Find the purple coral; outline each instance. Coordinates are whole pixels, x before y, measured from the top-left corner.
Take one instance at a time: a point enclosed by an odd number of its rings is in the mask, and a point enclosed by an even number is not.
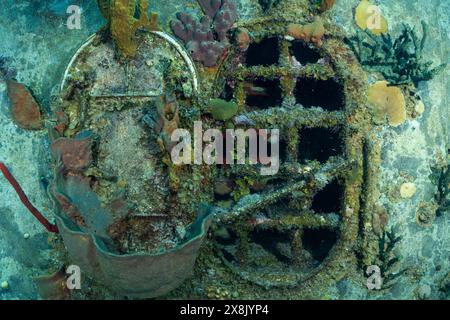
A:
[[[175,35],[183,41],[195,61],[201,62],[206,67],[211,67],[216,66],[218,61],[225,51],[228,45],[227,33],[238,18],[236,5],[226,0],[197,0],[206,16],[199,21],[187,13],[179,13],[177,16],[178,20],[171,21],[171,27]]]
[[[220,10],[222,6],[222,2],[226,2],[226,0],[225,1],[219,0],[197,0],[200,5],[204,13],[212,19],[214,19],[216,14]]]
[[[220,10],[216,15],[214,19],[214,28],[217,34],[220,41],[225,41],[227,33],[232,27],[238,18],[237,9],[235,3],[230,2],[227,0],[222,0],[222,6]],[[210,0],[213,1],[215,0]]]

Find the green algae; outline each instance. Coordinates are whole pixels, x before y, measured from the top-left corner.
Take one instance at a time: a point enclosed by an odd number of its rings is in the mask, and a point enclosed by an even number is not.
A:
[[[225,121],[230,119],[236,115],[238,111],[238,106],[237,104],[233,102],[229,102],[221,99],[211,99],[209,103],[209,107],[211,108],[211,113],[214,119],[217,120],[221,121]]]
[[[405,24],[400,34],[397,38],[393,39],[391,35],[376,36],[367,31],[363,33],[361,31],[355,36],[346,41],[356,54],[361,64],[371,71],[380,72],[389,83],[398,85],[413,83],[417,86],[419,82],[431,80],[437,74],[445,68],[446,63],[436,67],[432,67],[432,62],[423,59],[423,51],[427,35],[427,25],[422,21],[423,34],[422,38],[410,27]]]

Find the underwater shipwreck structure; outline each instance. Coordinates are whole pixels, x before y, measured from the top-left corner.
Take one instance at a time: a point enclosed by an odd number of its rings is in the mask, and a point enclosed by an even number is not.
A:
[[[182,12],[170,23],[175,36],[183,42],[195,65],[166,34],[158,33],[157,26],[141,24],[148,30],[138,33],[115,34],[115,25],[130,23],[122,16],[115,17],[122,1],[110,6],[110,36],[99,33],[82,48],[69,66],[63,87],[62,108],[67,124],[60,123],[62,137],[57,136],[53,145],[61,156],[54,192],[64,214],[73,219],[80,216],[90,234],[68,237],[74,230],[61,218],[57,218],[68,250],[92,269],[90,274],[111,279],[113,289],[117,278],[129,289],[142,282],[152,288],[143,295],[156,296],[180,283],[171,271],[184,275],[192,268],[199,245],[206,232],[205,220],[200,221],[196,235],[190,235],[190,245],[147,257],[141,252],[133,256],[129,243],[159,241],[178,236],[156,234],[187,225],[202,202],[218,208],[215,215],[224,230],[213,240],[223,260],[237,275],[265,287],[290,287],[299,285],[313,288],[344,275],[348,265],[355,262],[354,247],[359,235],[359,215],[364,206],[370,206],[371,175],[364,176],[365,161],[375,161],[374,141],[370,137],[370,115],[361,94],[367,81],[352,53],[344,48],[341,39],[334,37],[325,17],[311,15],[309,6],[295,1],[284,1],[258,21],[238,21],[235,5],[230,1],[198,1],[204,15],[200,20]],[[198,118],[211,125],[225,128],[228,123],[237,128],[279,128],[282,133],[282,167],[278,175],[262,179],[256,166],[232,166],[188,168],[166,165],[169,148],[161,134],[168,136],[176,126],[191,128]],[[78,135],[86,130],[91,131],[96,138],[96,153],[82,158],[89,162],[76,165],[91,182],[64,173],[68,165],[64,151],[71,149],[79,141],[80,148],[92,148],[91,138]],[[259,266],[254,264],[271,258],[270,248],[264,248],[264,242],[272,242],[275,237],[283,240],[290,257],[280,257],[280,262]],[[208,108],[212,98],[237,104],[237,113],[216,120]],[[129,202],[138,210],[121,220],[112,212],[106,212],[98,228],[94,226],[102,211],[99,200],[126,215]],[[132,274],[156,274],[160,281],[144,276],[131,283],[129,277],[108,275],[128,271],[137,260],[142,260],[142,272],[137,270]],[[107,250],[92,234],[111,239],[111,232],[125,253],[121,257]],[[160,171],[146,178],[142,157],[148,161],[153,158]],[[161,120],[163,124],[158,136],[147,133]],[[155,138],[164,141],[156,159],[150,148],[158,148]],[[80,194],[79,204],[59,199],[64,194],[74,201],[74,193]],[[168,119],[163,111],[152,114],[152,101],[157,97],[156,107],[170,114]],[[233,198],[230,208],[220,208],[227,198]],[[79,206],[90,193],[94,202]],[[161,189],[166,182],[168,191],[160,195],[154,187]],[[158,231],[150,235],[148,227],[159,224]],[[79,215],[69,216],[72,207],[79,208]],[[304,12],[291,17],[280,14],[285,12]],[[113,166],[121,167],[119,174],[109,173]],[[83,250],[76,244],[84,238],[93,240],[81,242],[86,246]],[[364,184],[367,197],[362,204]],[[92,268],[97,259],[101,269]],[[168,277],[161,277],[163,270],[169,271]],[[156,206],[170,203],[169,209]],[[77,150],[77,155],[93,150]],[[191,190],[183,190],[201,180]],[[96,217],[85,217],[90,210]],[[122,180],[125,191],[120,198]],[[313,242],[320,243],[320,248],[314,248]],[[137,26],[142,18],[131,23]],[[92,260],[90,252],[99,257]],[[141,16],[147,9],[141,6]],[[119,120],[127,126],[122,129]],[[290,260],[288,268],[284,260]],[[127,29],[118,25],[120,31]]]
[[[331,22],[330,16],[334,1],[308,1],[304,0],[260,1],[264,15],[250,20],[240,19],[234,0],[199,0],[195,2],[200,18],[192,12],[177,13],[167,27],[159,25],[157,14],[149,13],[148,2],[143,0],[99,0],[98,4],[107,24],[84,43],[73,56],[63,76],[59,95],[52,103],[54,117],[49,128],[54,178],[48,190],[53,200],[56,224],[53,230],[59,232],[68,254],[64,263],[78,265],[92,279],[121,297],[150,298],[163,296],[180,287],[193,271],[197,259],[197,268],[218,266],[230,274],[230,282],[280,291],[297,287],[304,298],[320,297],[322,288],[332,285],[351,272],[362,274],[368,265],[382,265],[383,276],[389,280],[396,260],[391,251],[399,239],[387,230],[388,213],[377,205],[380,155],[380,144],[373,130],[380,122],[394,126],[415,114],[418,101],[412,83],[403,83],[393,88],[382,83],[370,88],[367,75],[342,30]],[[191,128],[200,119],[206,128],[237,129],[280,129],[280,171],[273,176],[260,176],[260,165],[176,165],[171,162],[171,133],[178,128]],[[228,298],[227,294],[212,290],[207,298]],[[393,107],[382,104],[388,99],[396,103]]]

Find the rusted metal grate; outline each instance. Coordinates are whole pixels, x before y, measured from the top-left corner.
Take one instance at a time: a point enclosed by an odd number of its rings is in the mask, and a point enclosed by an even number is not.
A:
[[[217,246],[226,264],[235,272],[245,279],[265,287],[305,286],[313,289],[316,284],[345,275],[345,263],[354,261],[350,248],[354,247],[358,232],[358,216],[363,179],[363,147],[364,133],[355,126],[355,119],[363,120],[367,116],[359,104],[358,90],[354,88],[358,76],[347,72],[351,68],[357,68],[336,39],[328,39],[318,51],[320,57],[317,62],[300,65],[293,58],[293,41],[274,31],[262,31],[248,23],[246,27],[252,35],[253,43],[259,43],[275,37],[277,45],[278,63],[267,65],[246,65],[246,56],[237,50],[232,51],[224,63],[216,81],[226,94],[217,91],[218,96],[232,98],[239,104],[240,116],[249,119],[253,128],[279,128],[283,146],[280,170],[276,175],[272,176],[264,191],[243,197],[223,219],[224,224],[236,238],[234,246],[217,241]],[[282,268],[255,267],[254,255],[250,244],[252,235],[259,233],[271,236],[271,232],[281,233],[290,242],[292,259]],[[303,81],[334,82],[341,91],[335,93],[337,106],[323,105],[304,105],[299,102]],[[277,104],[260,108],[256,105],[249,105],[249,95],[255,94],[248,89],[249,83],[256,80],[260,83],[275,81],[281,90],[281,98]],[[318,231],[316,242],[327,241],[319,238],[323,235],[333,234],[335,238],[325,254],[321,252],[321,259],[312,263],[304,263],[304,251],[310,244],[310,231]],[[260,178],[258,168],[253,166],[230,166],[222,169],[224,175],[238,179],[244,177],[252,181]],[[330,92],[309,92],[320,100],[330,100]],[[327,201],[333,201],[337,210],[322,212],[321,208],[327,209]],[[301,48],[309,45],[302,43]]]

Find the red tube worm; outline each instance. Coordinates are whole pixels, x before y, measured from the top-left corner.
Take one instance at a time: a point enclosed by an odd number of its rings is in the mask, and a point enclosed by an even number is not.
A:
[[[3,162],[0,162],[0,170],[4,176],[15,190],[21,201],[25,206],[42,225],[50,232],[55,233],[59,233],[58,229],[56,225],[50,223],[31,203],[21,187],[17,181],[11,173]]]

